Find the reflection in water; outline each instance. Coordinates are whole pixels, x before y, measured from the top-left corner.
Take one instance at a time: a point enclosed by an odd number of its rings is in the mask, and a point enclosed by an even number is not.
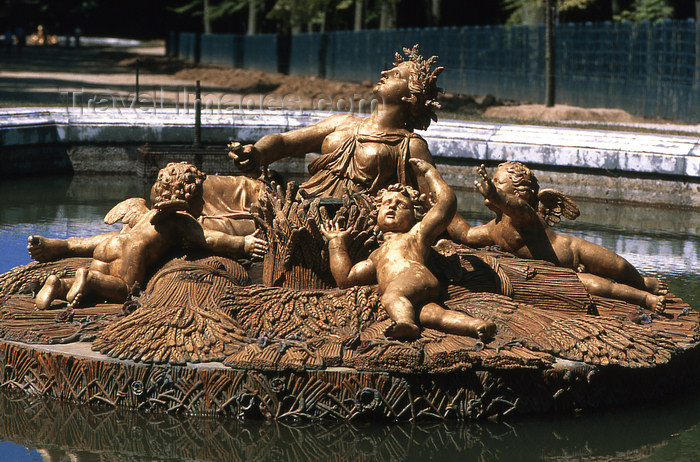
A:
[[[675,453],[679,443],[696,437],[700,431],[695,426],[700,406],[699,399],[663,406],[647,406],[642,410],[627,410],[584,417],[554,417],[507,423],[452,423],[377,425],[369,423],[324,422],[320,423],[240,422],[146,414],[68,405],[60,402],[36,400],[0,393],[0,432],[6,439],[38,451],[46,461],[58,461],[71,454],[78,461],[157,460],[240,461],[377,460],[409,461],[440,460],[519,461],[536,460],[560,461],[593,458],[623,460],[638,460],[655,452]]]
[[[505,423],[452,423],[381,425],[366,423],[309,423],[239,422],[150,415],[45,402],[0,394],[0,460],[27,461],[222,460],[473,460],[491,461],[562,460],[700,460],[700,396],[684,396],[685,400],[654,406],[646,403],[638,410],[622,410],[579,417],[540,417]],[[101,222],[106,212],[119,201],[132,196],[147,197],[149,184],[132,177],[94,178],[78,177],[1,181],[0,187],[0,273],[29,260],[26,250],[26,236],[35,232],[51,237],[95,234],[111,229]],[[605,246],[623,255],[644,272],[664,276],[673,291],[695,307],[700,307],[700,212],[580,203],[582,214],[578,220],[557,225],[559,229]],[[483,223],[493,217],[475,194],[460,193],[460,207],[470,223]]]

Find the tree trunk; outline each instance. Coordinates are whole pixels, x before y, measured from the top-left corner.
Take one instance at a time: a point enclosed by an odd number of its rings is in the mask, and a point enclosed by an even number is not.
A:
[[[555,69],[556,47],[555,27],[556,9],[556,0],[546,0],[545,23],[545,28],[546,38],[545,42],[546,52],[545,51],[546,65],[545,107],[553,107],[555,104],[555,96],[556,80]]]
[[[436,27],[440,26],[441,22],[441,6],[442,0],[431,0],[430,20],[430,24],[432,27]]]
[[[622,10],[620,4],[620,0],[612,0],[611,5],[611,12],[613,17],[620,14]]]
[[[534,25],[543,24],[545,21],[545,11],[546,7],[540,5],[535,3],[530,4],[526,2],[523,6],[523,24],[528,25]]]
[[[204,33],[207,34],[211,34],[211,24],[209,11],[209,0],[204,0],[203,3],[203,19]]]
[[[396,22],[396,16],[397,12],[396,5],[393,1],[389,0],[383,0],[381,7],[380,20],[380,29],[384,30],[389,29],[394,29]]]
[[[695,19],[696,23],[700,23],[700,0],[695,0]]]
[[[363,29],[363,14],[364,0],[355,0],[355,4],[354,27],[354,31],[358,31]]]
[[[299,18],[298,9],[298,1],[294,0],[291,3],[290,21],[291,29],[291,34],[298,34],[302,32],[302,25]]]
[[[249,0],[248,17],[248,24],[247,31],[248,35],[255,35],[257,32],[257,0]]]

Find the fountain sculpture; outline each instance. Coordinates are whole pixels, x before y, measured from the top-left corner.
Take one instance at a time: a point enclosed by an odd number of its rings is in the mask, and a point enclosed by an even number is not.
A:
[[[499,166],[493,178],[480,166],[475,186],[497,218],[486,225],[472,227],[456,211],[455,196],[436,170],[426,143],[413,129],[426,129],[435,114],[439,68],[434,57],[424,61],[416,45],[383,74],[373,91],[379,103],[370,116],[334,115],[311,126],[262,138],[253,145],[230,144],[230,158],[250,176],[208,178],[195,167],[184,163],[165,166],[152,189],[150,211],[143,199],[132,198],[117,205],[105,220],[123,222],[122,232],[64,240],[30,236],[28,249],[35,262],[0,275],[0,359],[3,363],[2,386],[64,400],[144,410],[241,417],[350,419],[369,416],[397,420],[434,417],[464,419],[607,406],[664,395],[697,382],[699,315],[656,278],[643,278],[627,261],[601,247],[551,231],[562,216],[574,220],[579,210],[568,197],[552,189],[538,190],[536,179],[523,164],[509,162]],[[310,166],[311,178],[299,186],[271,181],[267,165],[280,158],[320,151],[321,155]]]

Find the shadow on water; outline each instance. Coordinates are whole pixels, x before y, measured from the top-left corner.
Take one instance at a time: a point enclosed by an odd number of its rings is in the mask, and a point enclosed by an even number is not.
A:
[[[688,442],[692,442],[692,453],[700,454],[700,429],[697,424],[700,407],[700,397],[664,405],[646,405],[642,408],[580,417],[555,417],[532,419],[508,423],[462,423],[384,424],[332,422],[297,423],[234,421],[144,414],[126,411],[99,409],[0,393],[0,432],[5,440],[37,452],[45,461],[76,460],[82,461],[143,460],[255,461],[364,460],[422,461],[433,460],[527,461],[611,460],[624,461],[638,460],[652,455],[688,453]]]

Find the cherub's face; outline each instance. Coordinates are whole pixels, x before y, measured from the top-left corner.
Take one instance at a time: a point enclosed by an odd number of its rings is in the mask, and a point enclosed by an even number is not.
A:
[[[408,86],[412,63],[407,61],[399,64],[395,67],[381,72],[381,77],[373,90],[374,95],[379,99],[386,101],[401,101],[402,98],[410,96],[410,91]]]
[[[394,232],[405,232],[409,231],[415,222],[413,206],[411,201],[407,196],[400,192],[389,191],[383,194],[378,211],[377,222],[381,231],[385,232],[389,231]]]
[[[492,178],[492,181],[494,186],[500,194],[511,195],[515,195],[516,191],[512,180],[510,175],[505,168],[499,167],[496,171]]]

